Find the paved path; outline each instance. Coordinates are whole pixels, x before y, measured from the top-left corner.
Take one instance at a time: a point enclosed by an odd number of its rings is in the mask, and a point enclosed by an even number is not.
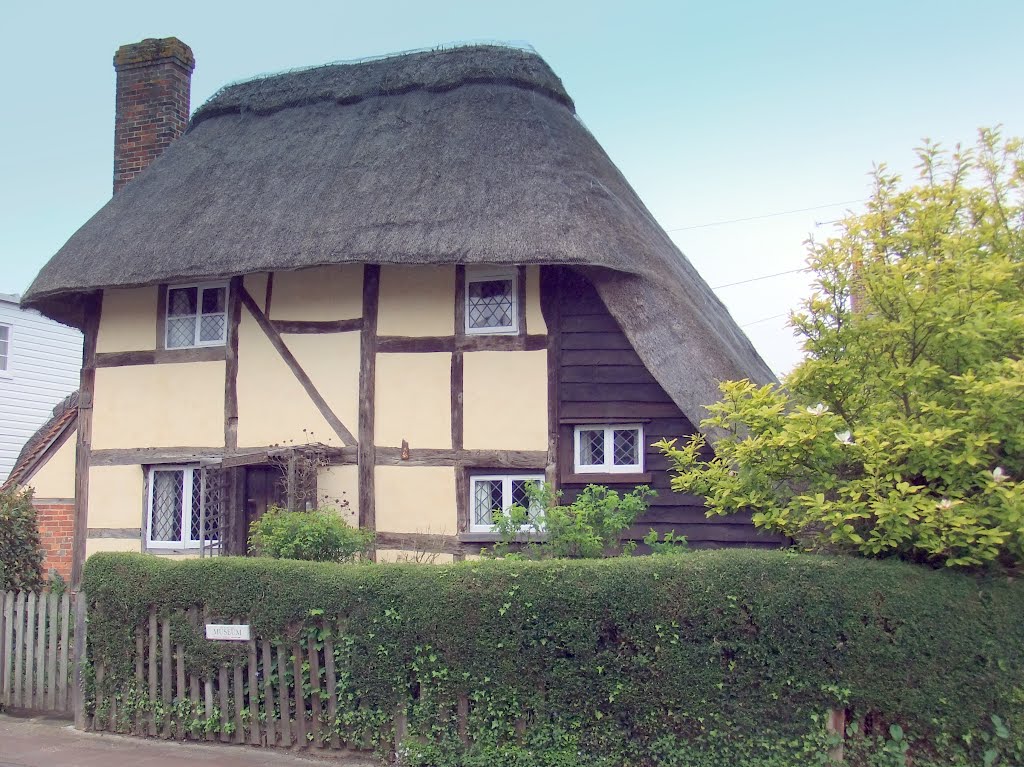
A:
[[[135,738],[106,734],[82,733],[72,728],[67,721],[44,719],[26,719],[0,715],[0,767],[180,767],[184,764],[204,767],[372,767],[381,763],[367,757],[345,754],[312,758],[295,756],[286,751],[222,744],[197,744]]]

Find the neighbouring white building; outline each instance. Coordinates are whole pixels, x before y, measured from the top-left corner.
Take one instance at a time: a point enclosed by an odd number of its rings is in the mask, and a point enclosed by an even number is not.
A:
[[[20,308],[19,296],[0,293],[0,484],[7,478],[27,440],[50,418],[54,407],[78,387],[82,355],[82,333],[48,319],[36,311]]]

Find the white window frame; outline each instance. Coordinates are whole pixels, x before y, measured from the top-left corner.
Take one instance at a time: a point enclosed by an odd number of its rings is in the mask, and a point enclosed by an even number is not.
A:
[[[607,474],[621,473],[626,474],[643,473],[645,449],[643,424],[581,424],[574,427],[574,472],[578,474],[594,473]],[[639,462],[635,464],[614,464],[614,434],[615,430],[633,430],[637,432],[637,453]],[[581,432],[604,430],[604,453],[605,461],[601,464],[582,464],[581,459]]]
[[[475,493],[476,484],[481,481],[502,481],[502,510],[507,511],[511,506],[512,482],[519,480],[532,481],[542,486],[546,479],[543,473],[531,473],[527,474],[474,474],[470,476],[469,487],[469,532],[496,532],[496,525],[480,525],[475,523]],[[531,531],[534,526],[528,525],[520,528],[524,531]]]
[[[465,271],[465,280],[463,301],[464,305],[464,318],[465,334],[470,335],[517,335],[519,330],[519,313],[522,309],[518,305],[518,270],[514,268],[508,269],[486,269],[467,267]],[[486,282],[496,280],[508,280],[511,284],[511,326],[470,327],[470,285],[475,282]]]
[[[154,465],[147,468],[148,489],[146,513],[146,549],[200,549],[200,540],[191,538],[191,515],[193,496],[194,473],[203,471],[199,465]],[[153,540],[155,485],[154,474],[158,472],[182,472],[182,498],[181,539],[174,541]],[[207,542],[216,541],[207,538]]]
[[[165,298],[164,315],[164,334],[163,343],[165,349],[183,349],[225,346],[227,342],[230,293],[228,282],[207,282],[205,283],[195,283],[168,285]],[[170,312],[171,291],[195,288],[197,292],[196,315],[174,315],[178,317],[195,316],[195,326],[192,344],[180,346],[170,346],[169,341],[172,316]],[[203,341],[199,340],[201,330],[202,308],[202,299],[204,290],[224,288],[224,333],[221,339],[210,341]]]
[[[0,323],[0,329],[6,330],[6,353],[0,359],[3,363],[0,367],[0,378],[9,378],[13,377],[11,361],[13,344],[14,326],[7,323]]]

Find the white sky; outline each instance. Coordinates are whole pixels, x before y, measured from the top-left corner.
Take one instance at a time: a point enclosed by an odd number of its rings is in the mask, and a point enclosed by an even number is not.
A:
[[[1024,135],[1020,40],[1024,37],[1024,3],[1010,0],[867,2],[839,4],[816,2],[568,2],[529,0],[500,5],[475,1],[381,2],[377,5],[310,1],[237,3],[189,0],[171,5],[130,2],[19,4],[4,9],[0,30],[0,65],[6,74],[0,140],[0,293],[20,293],[63,242],[109,198],[111,188],[114,80],[111,58],[118,45],[150,37],[178,36],[193,48],[198,63],[193,80],[193,109],[223,84],[265,72],[462,41],[508,41],[532,44],[564,81],[580,116],[711,286],[802,268],[807,235],[827,236],[832,221],[868,195],[871,164],[881,161],[906,172],[914,165],[912,150],[925,136],[947,143],[973,141],[977,127],[1002,124],[1007,134]],[[807,295],[809,275],[797,273],[720,289],[718,293],[772,368],[783,374],[799,359],[799,347],[782,317]],[[812,207],[804,212],[735,221]]]

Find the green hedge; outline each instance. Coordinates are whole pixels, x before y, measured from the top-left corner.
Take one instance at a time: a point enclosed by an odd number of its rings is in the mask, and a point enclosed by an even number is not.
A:
[[[222,558],[174,563],[144,555],[104,554],[89,558],[85,570],[91,658],[104,661],[110,678],[129,684],[135,632],[153,604],[160,612],[205,605],[212,619],[248,616],[257,636],[294,638],[323,620],[346,649],[345,696],[353,710],[339,713],[338,729],[386,722],[398,699],[412,701],[408,762],[439,765],[511,764],[692,765],[784,765],[825,761],[824,713],[845,706],[864,735],[847,742],[849,763],[883,764],[886,746],[898,758],[904,732],[918,764],[971,764],[1020,758],[1024,718],[1024,588],[1007,580],[984,580],[900,563],[744,550],[601,561],[483,562],[452,565],[336,565],[260,559]],[[459,693],[473,700],[470,727],[476,746],[464,750],[455,736],[453,718]],[[193,636],[186,660],[199,673],[227,651]],[[513,726],[525,716],[525,736]]]

